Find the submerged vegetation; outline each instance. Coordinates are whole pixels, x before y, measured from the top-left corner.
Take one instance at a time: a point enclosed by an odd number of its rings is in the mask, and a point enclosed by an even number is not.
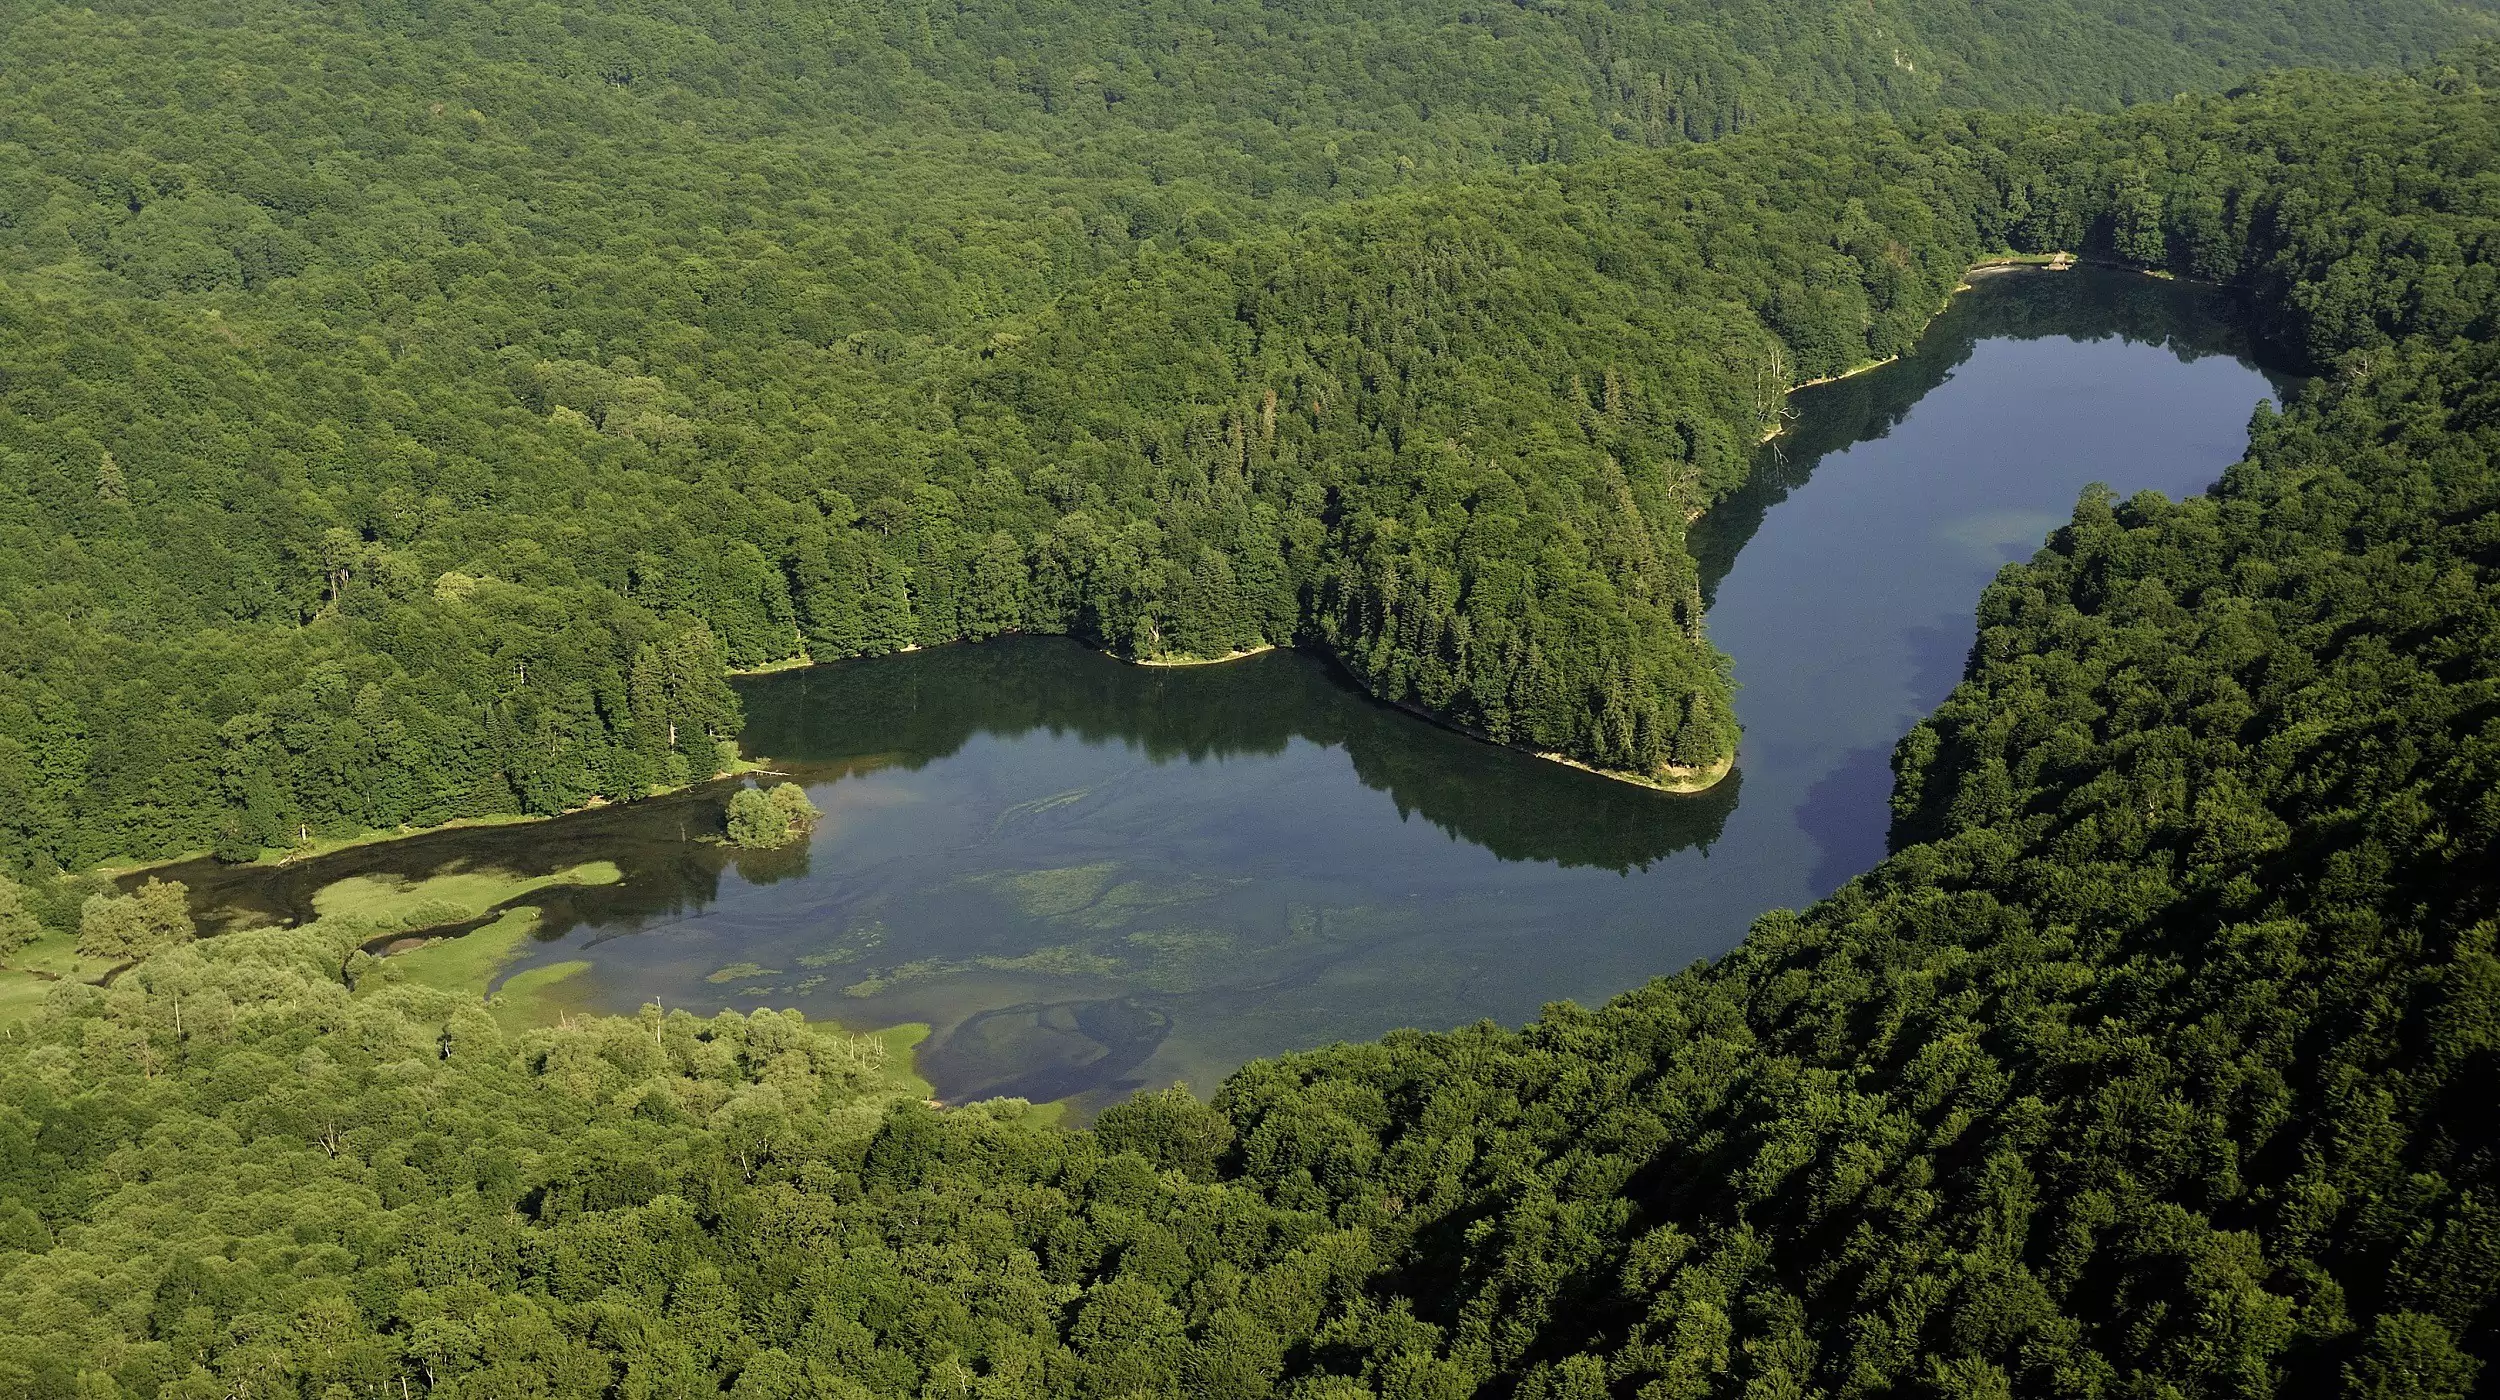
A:
[[[670,16],[583,8],[69,9],[17,0],[0,54],[0,829],[13,871],[0,938],[137,959],[103,985],[64,976],[0,1040],[0,1391],[41,1397],[1074,1395],[1091,1397],[2340,1396],[2463,1400],[2500,1357],[2500,885],[2500,51],[2472,48],[2403,78],[2291,73],[2115,112],[1966,113],[1950,102],[2163,97],[2287,50],[2234,6],[2026,10],[2011,46],[1959,11],[1684,21],[1669,10],[1183,12],[1146,24],[987,11]],[[1073,1132],[1018,1100],[935,1108],[874,1044],[778,1014],[500,1019],[484,997],[522,916],[458,956],[374,957],[412,890],[359,886],[307,924],[192,939],[178,889],[59,875],[102,861],[636,795],[720,770],[739,722],[725,669],[1024,630],[1065,631],[1143,658],[1316,639],[1378,696],[1601,768],[1707,767],[1736,734],[1683,523],[1736,484],[1788,386],[1902,349],[1974,259],[2055,249],[2241,286],[2267,339],[2319,374],[2205,499],[2085,497],[2043,551],[1990,588],[1962,687],[1897,750],[1893,855],[1822,904],[1764,915],[1742,948],[1604,1006],[1254,1063],[1214,1095],[1148,1094]],[[2479,10],[2315,5],[2297,17],[2327,58],[2387,58],[2488,28]],[[1066,871],[1019,894],[1077,920],[1120,887]],[[794,811],[750,789],[754,834],[787,838]],[[509,996],[552,996],[577,963],[507,981]]]

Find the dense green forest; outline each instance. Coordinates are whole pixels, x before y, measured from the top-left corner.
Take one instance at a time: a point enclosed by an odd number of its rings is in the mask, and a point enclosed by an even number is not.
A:
[[[305,774],[338,771],[348,799],[433,772],[579,791],[656,776],[695,732],[729,733],[718,670],[816,642],[865,648],[1049,621],[1137,650],[1235,645],[1275,624],[1318,629],[1377,693],[1637,760],[1725,706],[1691,617],[1679,509],[1727,488],[1786,383],[1896,349],[1980,252],[2064,247],[2245,286],[2267,334],[2322,372],[2204,499],[2085,497],[2045,549],[1989,589],[1964,684],[1898,748],[1893,856],[1815,908],[1765,914],[1741,949],[1590,1011],[1308,1052],[1244,1069],[1214,1096],[1148,1095],[1069,1133],[1015,1102],[928,1109],[865,1044],[770,1013],[513,1026],[357,951],[374,930],[346,919],[178,943],[99,988],[66,981],[0,1051],[0,1388],[35,1396],[1239,1396],[1244,1397],[2469,1396],[2500,1357],[2500,906],[2500,50],[2478,49],[2401,79],[2295,74],[2111,114],[1818,117],[1709,143],[1383,195],[1225,238],[1148,239],[972,345],[883,327],[813,342],[742,330],[745,265],[649,253],[648,276],[480,349],[496,301],[403,257],[387,275],[301,270],[256,292],[127,297],[98,261],[11,280],[10,438],[13,596],[46,603],[9,625],[18,839],[59,861],[198,836],[201,815],[127,750],[215,777],[249,821],[310,819]],[[1599,703],[1549,714],[1516,679],[1553,636]]]
[[[716,771],[740,725],[722,670],[1023,631],[1066,631],[1126,655],[1213,654],[1266,641],[1325,645],[1376,693],[1502,740],[1631,773],[1711,767],[1731,752],[1736,716],[1681,535],[1686,516],[1734,485],[1786,386],[1900,349],[1977,252],[2095,237],[2104,164],[2136,158],[1931,114],[1956,105],[2112,104],[2217,88],[2268,63],[2401,63],[2494,28],[2488,9],[2443,3],[2247,4],[1876,5],[1832,14],[1766,6],[630,7],[226,4],[66,6],[11,0],[0,16],[0,859],[21,876],[210,848],[238,858],[312,837],[628,797]],[[2018,177],[2087,214],[2029,213]],[[1837,114],[1873,109],[1910,124],[1844,129]]]

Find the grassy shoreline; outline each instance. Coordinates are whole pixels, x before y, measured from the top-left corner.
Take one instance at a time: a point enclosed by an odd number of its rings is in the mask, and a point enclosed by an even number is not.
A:
[[[1536,757],[1612,779],[1674,795],[1691,795],[1708,791],[1735,771],[1735,755],[1733,751],[1712,764],[1690,768],[1664,765],[1665,777],[1652,778],[1629,772],[1599,768],[1557,753],[1539,752]]]
[[[1699,769],[1679,769],[1668,766],[1668,776],[1661,778],[1596,766],[1553,751],[1540,750],[1496,739],[1484,731],[1435,715],[1417,705],[1401,701],[1383,701],[1393,707],[1449,731],[1492,746],[1604,778],[1675,796],[1689,796],[1708,791],[1733,772],[1735,755],[1731,753],[1715,763]]]
[[[1106,650],[1102,653],[1130,665],[1152,668],[1171,668],[1221,665],[1250,658],[1280,649],[1276,643],[1264,643],[1255,647],[1236,651],[1220,656],[1203,657],[1187,656],[1167,656],[1152,658],[1127,657]]]
[[[367,846],[380,845],[452,831],[532,825],[621,804],[596,796],[581,805],[550,814],[514,813],[452,818],[437,824],[371,829],[344,836],[317,836],[298,846],[265,849],[245,866],[280,867]],[[709,785],[753,774],[778,772],[771,757],[742,757],[713,776],[674,785],[656,786],[625,802],[635,802],[692,792]],[[210,857],[211,850],[199,849],[143,860],[116,858],[99,862],[87,872],[124,880]]]

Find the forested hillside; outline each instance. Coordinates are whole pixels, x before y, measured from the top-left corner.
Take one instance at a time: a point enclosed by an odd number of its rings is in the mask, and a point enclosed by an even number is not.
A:
[[[1376,692],[1501,739],[1626,772],[1706,771],[1730,752],[1735,717],[1680,538],[1684,516],[1733,483],[1787,385],[1899,349],[1975,252],[2086,231],[2002,217],[1999,182],[1950,120],[1860,141],[1794,122],[1813,113],[2115,100],[2218,87],[2267,62],[2396,63],[2492,26],[2487,10],[2459,4],[2239,5],[1880,6],[1839,15],[1743,6],[866,9],[10,4],[0,8],[0,857],[20,874],[212,847],[237,858],[318,835],[623,798],[715,771],[739,724],[721,669],[1043,629],[1136,655],[1211,654],[1268,640],[1324,643]],[[1632,158],[1762,126],[1726,150]]]
[[[935,1111],[905,1100],[869,1050],[777,1016],[608,1020],[522,1033],[351,950],[372,930],[340,922],[178,946],[100,988],[62,983],[45,1015],[0,1045],[0,1386],[33,1396],[456,1395],[1569,1397],[2471,1395],[2500,1354],[2500,1138],[2500,885],[2500,54],[2487,49],[2405,80],[2296,76],[2112,116],[1843,123],[1337,212],[1275,239],[1159,253],[965,363],[930,439],[964,454],[945,481],[984,480],[969,404],[1052,442],[1077,502],[1139,461],[1082,416],[1164,375],[1238,391],[1271,364],[1318,377],[1338,354],[1380,357],[1360,414],[1404,453],[1463,406],[1440,386],[1484,375],[1482,431],[1511,434],[1501,379],[1455,333],[1494,338],[1525,371],[1561,346],[1466,308],[1575,294],[1504,274],[1580,245],[1610,294],[1584,320],[1625,326],[1615,390],[1592,359],[1538,481],[1642,491],[1702,453],[1640,455],[1661,403],[1705,404],[1750,384],[1674,313],[1697,294],[1764,309],[1788,354],[1865,355],[1889,286],[1913,309],[1971,248],[2065,246],[2246,284],[2269,328],[2326,371],[2316,390],[2255,422],[2249,454],[2207,499],[2085,497],[2043,551],[1990,588],[1964,684],[1899,747],[1894,856],[1823,904],[1765,915],[1740,950],[1593,1010],[1559,1006],[1527,1029],[1413,1033],[1251,1065],[1204,1106],[1180,1092],[1137,1100],[1070,1134],[1009,1103]],[[1293,480],[1291,448],[1352,429],[1295,394],[1208,400],[1180,459]],[[690,415],[516,356],[515,432],[574,433],[662,488],[642,438],[555,416]],[[1384,553],[1501,497],[1497,481],[1451,500],[1357,468],[1335,482]],[[1251,288],[1216,348],[1102,345],[1085,318],[1216,295]],[[377,558],[351,557],[336,614],[397,627]],[[1404,276],[1413,292],[1354,301],[1328,258]],[[1709,231],[1720,211],[1763,241],[1759,274]],[[470,607],[521,579],[409,592]],[[224,340],[196,309],[159,308],[167,332]],[[585,537],[628,497],[579,504]],[[290,348],[238,331],[237,360]],[[1435,256],[1480,270],[1436,285]],[[131,503],[158,486],[120,465]],[[795,591],[791,626],[823,625]]]

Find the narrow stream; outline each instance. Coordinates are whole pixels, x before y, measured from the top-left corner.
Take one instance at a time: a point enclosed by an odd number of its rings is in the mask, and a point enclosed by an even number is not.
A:
[[[1795,396],[1796,419],[1745,489],[1695,526],[1715,642],[1735,658],[1745,732],[1737,775],[1704,796],[1672,798],[1483,745],[1369,702],[1319,657],[1283,651],[1213,668],[1131,668],[1057,639],[1007,639],[745,680],[749,746],[807,785],[828,817],[809,844],[780,853],[736,853],[686,838],[717,827],[722,788],[517,828],[448,832],[271,869],[185,868],[197,894],[238,914],[301,918],[315,889],[352,874],[422,875],[463,863],[538,872],[611,859],[626,877],[612,886],[539,891],[542,936],[515,968],[585,960],[562,994],[583,1008],[788,1006],[862,1028],[927,1022],[920,1068],[951,1100],[1006,1094],[1089,1103],[1182,1079],[1204,1091],[1246,1058],[1415,1026],[1524,1021],[1553,999],[1595,1001],[1733,946],[1761,910],[1811,901],[1883,857],[1891,744],[1959,677],[1977,595],[1998,568],[2034,550],[2090,481],[2177,496],[2205,489],[2242,451],[2250,410],[2282,387],[2251,363],[2225,294],[2106,271],[1992,276],[1958,300],[1902,362]]]

